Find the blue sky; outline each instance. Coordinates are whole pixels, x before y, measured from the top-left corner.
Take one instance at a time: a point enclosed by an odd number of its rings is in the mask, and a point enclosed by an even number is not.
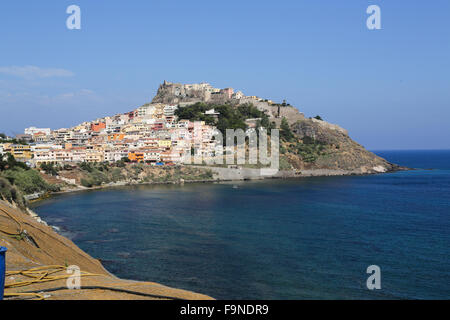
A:
[[[193,0],[189,1],[56,0],[30,1],[17,0],[0,2],[0,132],[21,133],[24,127],[33,125],[53,128],[66,127],[102,116],[129,111],[151,100],[162,80],[187,83],[207,81],[217,87],[232,87],[245,93],[279,101],[285,99],[309,116],[321,115],[325,120],[345,127],[353,138],[369,149],[450,149],[450,2],[446,0],[424,1],[365,1],[361,0],[347,1],[316,0],[238,1]],[[66,25],[66,9],[71,3],[81,7],[82,30],[67,30]],[[382,30],[367,30],[366,25],[366,9],[371,3],[381,7]]]

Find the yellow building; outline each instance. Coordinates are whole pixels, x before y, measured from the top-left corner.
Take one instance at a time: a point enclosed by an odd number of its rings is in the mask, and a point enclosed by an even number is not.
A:
[[[11,145],[10,147],[10,151],[16,160],[28,160],[32,159],[32,156],[33,154],[29,145]]]
[[[170,148],[172,144],[172,141],[170,140],[158,140],[158,146],[161,148]]]
[[[104,160],[104,154],[102,151],[94,150],[90,150],[86,152],[85,161],[88,162],[103,162]]]
[[[104,148],[100,145],[97,145],[93,146],[89,146],[86,150],[85,157],[85,161],[88,162],[101,162],[105,161]]]

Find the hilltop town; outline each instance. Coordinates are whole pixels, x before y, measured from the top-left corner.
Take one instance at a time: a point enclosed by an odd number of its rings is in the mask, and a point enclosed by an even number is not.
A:
[[[193,84],[175,84],[164,81],[159,88],[157,94],[151,103],[145,104],[130,112],[102,118],[82,123],[73,127],[57,129],[29,127],[24,130],[24,134],[16,135],[16,140],[26,142],[22,144],[12,143],[0,143],[0,153],[10,153],[18,160],[27,162],[31,167],[38,167],[43,163],[52,163],[56,164],[90,162],[115,162],[125,159],[131,162],[142,162],[154,165],[173,165],[181,162],[184,154],[189,153],[194,146],[204,156],[211,156],[214,152],[216,144],[213,140],[215,126],[202,121],[192,121],[188,119],[179,119],[176,115],[176,110],[199,102],[215,104],[247,105],[251,104],[274,120],[283,116],[290,112],[296,114],[297,118],[304,118],[295,108],[286,108],[287,104],[279,104],[253,96],[247,97],[240,91],[234,92],[233,88],[217,89],[207,83]],[[215,119],[219,114],[212,108],[205,111],[205,115]],[[255,122],[259,119],[246,119],[247,127],[255,127]]]
[[[185,157],[198,156],[202,159],[213,158],[220,142],[215,139],[216,130],[241,129],[248,133],[259,128],[280,129],[279,171],[272,177],[294,177],[299,176],[361,174],[386,172],[400,169],[396,166],[370,152],[349,137],[347,130],[325,121],[319,116],[307,118],[296,108],[284,102],[280,103],[254,96],[248,96],[231,88],[218,89],[207,83],[193,84],[181,84],[164,81],[160,86],[153,100],[129,112],[105,117],[82,123],[70,128],[55,129],[30,127],[14,138],[0,137],[0,154],[11,154],[16,161],[24,163],[31,168],[37,168],[53,175],[59,175],[52,166],[60,170],[79,168],[85,171],[77,175],[72,172],[60,178],[73,185],[95,186],[122,181],[141,183],[155,180],[154,172],[147,168],[177,168],[171,174],[163,173],[165,181],[190,179],[195,180],[236,180],[261,178],[261,171],[250,172],[262,167],[221,166],[202,167],[211,171],[190,171]],[[148,166],[128,168],[124,163],[143,164]],[[224,153],[237,152],[226,147]],[[59,182],[46,179],[52,183]]]

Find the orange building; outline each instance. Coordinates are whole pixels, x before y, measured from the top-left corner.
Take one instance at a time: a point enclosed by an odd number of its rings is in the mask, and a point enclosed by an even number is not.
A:
[[[128,153],[128,159],[132,162],[144,162],[144,154],[143,152],[139,152],[133,151]]]
[[[64,149],[68,150],[72,149],[73,145],[72,143],[65,143],[64,145]]]
[[[113,134],[108,136],[108,141],[122,141],[124,139],[125,135],[123,134]]]
[[[106,123],[100,122],[98,123],[92,123],[91,126],[91,131],[98,132],[102,130],[102,129],[106,129]]]

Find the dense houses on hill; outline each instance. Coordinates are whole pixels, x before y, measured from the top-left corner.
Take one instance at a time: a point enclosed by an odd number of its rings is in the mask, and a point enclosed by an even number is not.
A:
[[[131,112],[103,118],[90,122],[85,122],[71,128],[65,128],[54,130],[32,127],[25,129],[25,134],[15,137],[28,144],[0,143],[0,153],[10,153],[18,160],[27,162],[32,166],[39,166],[43,163],[100,162],[115,162],[125,158],[133,162],[142,162],[158,165],[168,165],[180,163],[185,155],[190,154],[193,147],[207,154],[213,154],[215,145],[212,138],[215,128],[202,122],[194,122],[176,118],[175,111],[179,106],[157,103],[142,106]]]
[[[190,157],[193,149],[196,156],[206,157],[214,155],[216,144],[213,138],[216,128],[201,122],[194,122],[176,118],[175,111],[180,108],[199,102],[203,102],[219,104],[225,103],[238,104],[252,104],[260,110],[272,117],[280,117],[280,105],[268,100],[264,100],[255,96],[246,96],[240,91],[235,92],[233,88],[217,89],[207,83],[193,84],[178,84],[164,81],[152,102],[144,105],[130,112],[102,118],[89,122],[84,122],[72,128],[63,128],[55,130],[32,127],[25,129],[24,134],[17,135],[15,141],[0,140],[0,153],[10,153],[18,160],[27,162],[32,166],[39,166],[43,163],[98,162],[114,162],[124,159],[135,162],[145,162],[150,164],[165,165],[177,164],[184,161],[186,156]],[[204,113],[217,119],[219,114],[212,108]],[[254,126],[251,120],[258,119],[249,119],[248,127]]]

